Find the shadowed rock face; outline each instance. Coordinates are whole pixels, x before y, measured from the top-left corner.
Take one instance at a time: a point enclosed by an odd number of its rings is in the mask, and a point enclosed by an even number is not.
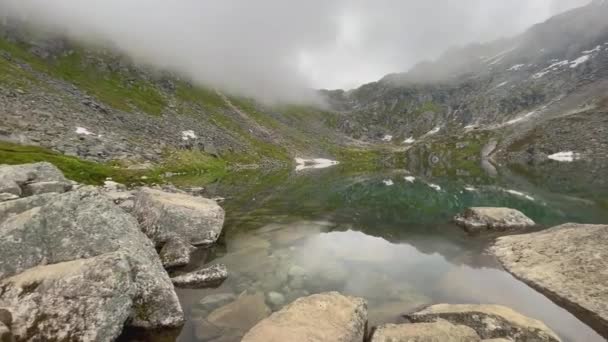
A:
[[[465,210],[465,212],[454,217],[454,221],[460,226],[470,233],[478,233],[487,230],[504,230],[522,228],[526,228],[534,226],[535,222],[533,221],[518,210],[507,208],[481,207],[473,207]]]
[[[608,305],[606,299],[608,295],[608,256],[606,250],[608,243],[608,225],[590,225],[569,223],[539,232],[499,238],[491,249],[508,271],[545,294],[574,313],[578,317],[604,336],[608,338]]]
[[[45,162],[40,163],[9,166],[5,165],[0,167],[0,195],[6,199],[10,199],[46,193],[62,193],[71,189],[72,185],[70,181],[66,179],[60,170],[52,164]],[[7,195],[15,195],[11,197]]]
[[[508,338],[512,340],[524,342],[529,341],[548,341],[555,342],[560,341],[556,334],[552,331],[543,323],[539,321],[525,316],[507,307],[498,305],[465,305],[437,304],[420,311],[406,316],[409,320],[416,323],[425,322],[434,322],[438,320],[446,320],[453,324],[458,324],[465,325],[471,328],[483,339],[500,338]]]
[[[367,304],[362,298],[348,297],[335,292],[329,292],[298,299],[259,323],[250,330],[244,337],[242,341],[247,342],[311,341],[333,341],[356,342],[363,341],[366,333],[367,313]]]

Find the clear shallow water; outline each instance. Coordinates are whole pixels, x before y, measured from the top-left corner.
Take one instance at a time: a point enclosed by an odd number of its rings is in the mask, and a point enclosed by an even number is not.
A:
[[[264,313],[266,305],[273,311],[299,297],[314,293],[334,290],[368,299],[370,325],[401,321],[400,315],[425,305],[436,303],[501,303],[546,323],[566,341],[605,341],[573,316],[503,270],[494,258],[483,252],[494,236],[470,237],[448,222],[452,216],[468,206],[505,206],[519,209],[540,223],[547,226],[571,221],[595,223],[608,223],[608,211],[594,200],[596,193],[592,196],[579,189],[575,192],[550,190],[534,185],[539,182],[506,170],[497,178],[436,178],[413,175],[403,171],[363,174],[333,168],[297,174],[245,174],[208,187],[209,194],[226,196],[227,219],[222,240],[214,249],[200,252],[195,267],[208,263],[225,263],[229,270],[229,279],[216,289],[177,291],[189,319],[180,336],[179,341],[237,341]],[[199,303],[222,294],[242,295],[246,298],[226,310]]]

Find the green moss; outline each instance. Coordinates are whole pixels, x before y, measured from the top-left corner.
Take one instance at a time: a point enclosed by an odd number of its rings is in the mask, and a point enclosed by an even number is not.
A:
[[[214,91],[203,87],[190,85],[180,81],[177,85],[176,93],[176,97],[180,100],[193,103],[198,104],[205,108],[209,110],[225,109],[227,106],[224,100]]]
[[[105,179],[109,177],[121,183],[129,184],[137,182],[141,182],[141,176],[147,176],[147,182],[161,181],[157,172],[129,170],[117,168],[109,164],[96,163],[69,156],[63,155],[41,147],[16,145],[11,143],[4,142],[0,142],[0,159],[2,163],[11,165],[38,162],[49,162],[55,165],[64,173],[67,178],[83,183],[97,185],[102,184]]]
[[[200,151],[179,150],[167,151],[163,162],[152,169],[146,170],[133,170],[119,167],[114,163],[98,163],[84,160],[74,157],[61,154],[42,147],[17,145],[12,143],[0,142],[0,162],[11,165],[38,162],[49,162],[60,168],[67,178],[86,184],[99,185],[109,177],[118,182],[126,184],[147,183],[160,183],[164,181],[162,175],[167,172],[178,173],[184,173],[192,177],[196,177],[206,182],[210,182],[226,176],[227,170],[227,163],[223,160],[212,157]]]

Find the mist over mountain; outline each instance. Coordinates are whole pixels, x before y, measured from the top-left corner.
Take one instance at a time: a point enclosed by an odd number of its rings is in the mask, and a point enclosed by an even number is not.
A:
[[[487,41],[516,34],[533,24],[544,20],[554,14],[585,3],[585,0],[521,0],[501,2],[475,0],[457,1],[348,1],[344,0],[293,2],[274,0],[252,1],[171,1],[111,0],[93,5],[88,1],[70,0],[45,1],[41,0],[1,0],[0,16],[14,19],[86,42],[111,46],[142,63],[176,72],[199,83],[268,101],[281,99],[292,103],[309,99],[313,88],[352,88],[380,78],[387,73],[405,71],[420,61],[437,57],[449,47]]]

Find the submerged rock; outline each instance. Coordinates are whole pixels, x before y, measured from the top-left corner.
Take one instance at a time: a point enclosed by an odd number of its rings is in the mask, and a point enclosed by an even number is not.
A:
[[[189,273],[171,278],[171,280],[176,287],[187,288],[200,288],[217,287],[227,278],[228,274],[226,266],[222,264],[217,264],[209,267],[205,267]]]
[[[192,245],[200,245],[213,243],[218,239],[222,229],[225,214],[223,209],[214,201],[200,197],[196,197],[185,194],[165,192],[148,188],[143,188],[138,191],[133,212],[140,224],[142,230],[156,245],[162,245],[174,236],[179,236]]]
[[[519,211],[515,209],[495,207],[473,207],[465,209],[464,213],[454,216],[454,222],[465,229],[467,232],[474,233],[489,230],[500,230],[498,231],[513,229],[534,227],[535,222]]]
[[[479,335],[472,329],[464,325],[456,325],[441,319],[435,322],[427,323],[399,324],[388,324],[377,327],[371,338],[371,342],[409,342],[413,341],[418,342],[472,342],[481,341]]]
[[[128,256],[128,264],[132,271],[135,295],[129,310],[128,322],[131,326],[145,328],[155,328],[176,327],[183,324],[183,313],[172,284],[160,261],[152,243],[140,230],[134,218],[117,207],[100,192],[91,187],[60,194],[46,194],[0,203],[0,279],[15,276],[33,267],[91,258],[113,252],[121,252]],[[52,315],[41,312],[40,317],[46,319],[36,323],[40,325],[48,324],[52,325],[74,315],[69,311],[61,311]],[[0,302],[6,299],[7,293],[0,295]],[[18,308],[20,303],[10,302]],[[48,310],[55,309],[49,304]],[[11,311],[16,308],[8,306]]]
[[[605,337],[608,337],[608,268],[608,225],[593,225],[568,223],[539,232],[499,238],[491,250],[507,270],[533,287],[546,294],[559,304],[564,306]]]
[[[507,338],[516,342],[539,341],[545,341],[556,342],[560,341],[556,334],[540,321],[525,316],[507,307],[499,305],[465,305],[439,304],[428,307],[423,310],[406,316],[411,322],[418,323],[424,323],[435,322],[440,319],[445,320],[453,324],[465,325],[473,329],[482,339],[503,338]]]
[[[165,243],[160,252],[159,255],[162,263],[165,268],[171,268],[175,267],[184,266],[189,263],[191,258],[191,254],[196,248],[186,242],[180,237],[172,237]]]
[[[242,342],[324,341],[331,341],[358,342],[363,341],[366,333],[367,313],[366,301],[360,298],[345,296],[336,292],[328,292],[298,299],[254,326],[243,338]]]
[[[257,292],[252,294],[244,292],[235,300],[212,311],[206,318],[199,321],[195,328],[198,339],[208,340],[215,336],[219,336],[230,337],[230,340],[238,341],[243,334],[257,323],[267,317],[271,311],[265,303],[263,293]]]

